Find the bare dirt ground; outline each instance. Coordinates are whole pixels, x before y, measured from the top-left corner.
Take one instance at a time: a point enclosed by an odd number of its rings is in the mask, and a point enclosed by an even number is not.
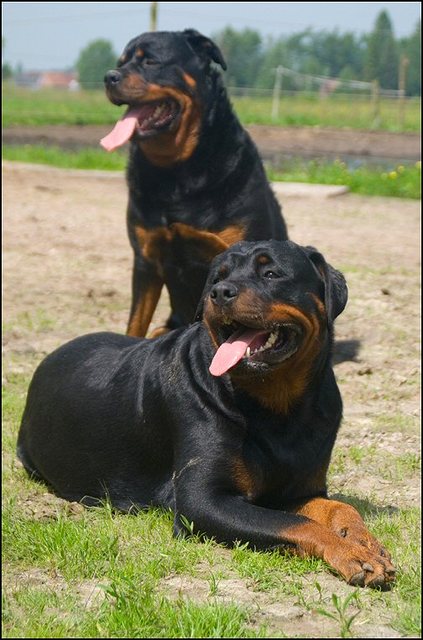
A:
[[[420,504],[420,483],[417,473],[411,474],[396,466],[396,457],[417,454],[419,450],[420,294],[420,205],[418,201],[358,196],[347,194],[332,198],[317,196],[305,186],[302,195],[285,195],[283,183],[277,189],[292,241],[316,246],[332,265],[344,272],[349,286],[349,304],[337,321],[335,370],[344,400],[344,420],[336,448],[367,456],[370,464],[355,464],[351,457],[345,466],[335,452],[330,484],[332,494],[364,496],[367,504],[388,510]],[[5,162],[3,166],[4,206],[3,230],[4,300],[4,380],[16,373],[31,374],[39,361],[54,348],[75,336],[99,330],[124,332],[129,308],[130,294],[131,253],[125,227],[126,187],[122,175],[97,172],[69,171]],[[363,637],[399,637],[375,618],[371,627],[362,627]],[[168,302],[163,295],[152,324],[158,325],[168,317]],[[325,630],[318,626],[309,631],[315,637],[337,637],[320,635]],[[342,590],[336,578],[329,576],[330,589]],[[292,628],[294,632],[297,624],[293,617]]]
[[[287,127],[256,125],[247,127],[264,160],[276,160],[281,156],[304,157],[313,158],[321,156],[344,157],[391,158],[400,161],[418,161],[421,156],[421,139],[419,134],[411,133],[393,133],[381,131],[347,130],[313,127]],[[100,139],[110,131],[111,125],[87,125],[81,126],[49,125],[48,126],[26,127],[18,126],[5,128],[2,135],[4,144],[46,144],[55,145],[68,149],[76,149],[87,146],[98,147]]]
[[[345,422],[341,437],[355,444],[376,444],[392,451],[416,451],[418,434],[400,428],[402,423],[417,422],[419,403],[420,330],[419,279],[420,238],[419,229],[419,201],[357,196],[348,194],[332,198],[309,197],[306,185],[302,196],[284,196],[284,184],[280,183],[276,191],[281,200],[291,239],[316,246],[333,265],[345,273],[349,287],[349,304],[337,322],[336,373],[340,382],[345,404]],[[68,171],[5,162],[4,167],[4,284],[5,351],[9,366],[30,371],[37,360],[64,341],[85,332],[107,329],[124,332],[129,308],[130,292],[131,255],[125,227],[126,186],[122,176],[114,173]],[[387,487],[377,478],[353,476],[347,482],[385,496]],[[402,500],[414,503],[418,498],[418,487],[407,484],[388,488],[390,501],[398,494]],[[159,325],[167,316],[167,298],[164,294],[152,323]]]

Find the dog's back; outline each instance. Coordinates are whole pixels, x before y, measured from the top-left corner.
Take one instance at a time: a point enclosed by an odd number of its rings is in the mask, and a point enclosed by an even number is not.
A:
[[[17,444],[17,453],[28,473],[36,479],[43,480],[52,487],[58,495],[69,500],[93,504],[108,497],[115,506],[127,510],[133,505],[166,504],[171,481],[172,448],[168,432],[161,428],[161,404],[157,403],[154,389],[161,374],[155,365],[150,363],[150,353],[160,348],[156,341],[142,340],[112,333],[97,333],[72,340],[49,355],[37,368],[30,386]],[[161,341],[175,341],[176,335],[163,337]],[[120,402],[125,408],[124,412],[115,411]]]

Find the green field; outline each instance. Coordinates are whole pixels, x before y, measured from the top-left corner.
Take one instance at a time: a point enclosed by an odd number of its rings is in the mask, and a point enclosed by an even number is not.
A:
[[[126,515],[116,513],[107,505],[90,509],[60,500],[47,492],[46,487],[29,479],[15,461],[15,442],[29,379],[27,375],[11,373],[9,363],[3,394],[4,435],[3,512],[2,523],[3,553],[3,579],[7,587],[3,600],[3,638],[227,638],[308,637],[306,620],[314,619],[312,637],[372,637],[372,625],[384,623],[387,630],[399,632],[400,637],[420,637],[419,566],[419,541],[420,511],[414,508],[389,509],[370,507],[367,500],[357,498],[355,504],[365,518],[372,532],[392,550],[399,570],[397,582],[391,593],[368,589],[354,589],[340,580],[328,579],[328,569],[322,560],[298,558],[278,552],[255,552],[242,544],[229,551],[211,540],[203,541],[196,537],[180,540],[172,538],[172,514],[155,508],[141,514]],[[386,454],[374,448],[338,448],[332,462],[331,475],[351,465],[362,468],[365,475],[369,464],[383,477],[383,472],[397,473],[400,482],[419,473],[419,456]],[[269,628],[272,608],[278,604],[299,611],[292,635],[282,635],[277,623]],[[260,622],[260,608],[266,613],[266,624]],[[36,322],[32,329],[36,334],[44,329]],[[184,595],[178,591],[178,584],[183,585]],[[229,590],[230,598],[221,598]]]
[[[405,107],[403,121],[401,125],[400,107],[398,101],[393,99],[381,99],[377,115],[371,100],[367,97],[351,95],[334,95],[322,100],[315,94],[303,95],[281,97],[279,105],[279,115],[274,121],[271,117],[272,107],[272,99],[268,97],[233,97],[232,102],[243,124],[276,124],[282,126],[316,126],[323,127],[382,130],[396,132],[402,131],[415,132],[420,131],[420,98],[408,99]]]
[[[416,132],[420,131],[420,98],[407,99],[403,125],[400,124],[399,105],[398,101],[390,99],[382,99],[380,103],[380,112],[376,119],[373,105],[368,97],[334,95],[322,101],[315,94],[307,95],[282,97],[280,101],[280,116],[275,120],[271,119],[272,97],[233,97],[232,102],[240,119],[243,124],[276,124],[282,126],[317,126],[341,128],[373,129],[392,131],[403,131]],[[53,89],[46,89],[34,91],[16,87],[8,82],[3,84],[3,126],[18,125],[69,124],[113,124],[116,120],[116,107],[107,101],[103,91],[86,91],[72,92]]]

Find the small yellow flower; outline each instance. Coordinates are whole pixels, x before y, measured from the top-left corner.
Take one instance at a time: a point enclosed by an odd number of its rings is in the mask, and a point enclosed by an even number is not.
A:
[[[395,179],[399,176],[398,175],[396,171],[391,171],[388,175],[390,179],[394,180]]]
[[[400,174],[404,172],[405,171],[405,167],[403,165],[399,165],[397,168],[397,172]]]

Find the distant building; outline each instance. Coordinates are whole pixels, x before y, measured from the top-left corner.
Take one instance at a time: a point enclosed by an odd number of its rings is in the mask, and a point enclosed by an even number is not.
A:
[[[52,71],[28,71],[16,75],[14,79],[17,86],[21,86],[33,89],[48,88],[59,88],[74,91],[80,88],[76,72]]]

